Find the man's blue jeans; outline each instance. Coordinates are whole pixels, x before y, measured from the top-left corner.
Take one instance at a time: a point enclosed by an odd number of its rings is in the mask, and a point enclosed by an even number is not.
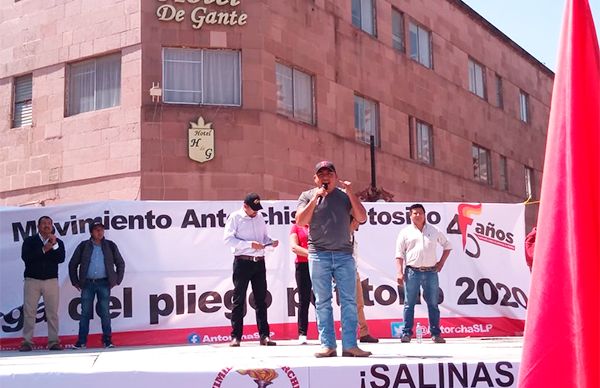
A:
[[[335,279],[341,305],[342,349],[349,349],[357,346],[356,335],[357,327],[356,284],[356,264],[351,252],[325,251],[319,251],[315,253],[309,253],[309,268],[315,299],[316,314],[320,341],[323,347],[337,349],[334,325],[332,302],[333,295],[332,288],[332,280]]]
[[[98,300],[96,311],[101,320],[101,323],[103,335],[102,340],[104,344],[111,341],[111,325],[109,309],[110,290],[110,286],[107,279],[92,280],[88,279],[81,290],[81,301],[82,311],[79,325],[78,344],[86,344],[89,331],[89,322],[93,314],[94,299],[96,295]]]
[[[438,273],[434,271],[424,272],[419,271],[406,267],[404,275],[405,285],[404,322],[405,323],[403,333],[405,335],[412,336],[413,332],[414,318],[414,307],[417,301],[420,287],[423,287],[423,295],[428,307],[428,311],[430,332],[433,337],[442,334],[439,326],[440,318],[440,312],[438,306],[438,290],[439,286]]]

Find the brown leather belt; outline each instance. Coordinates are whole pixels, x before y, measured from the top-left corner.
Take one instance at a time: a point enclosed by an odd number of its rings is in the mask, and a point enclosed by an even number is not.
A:
[[[260,256],[254,257],[256,256],[242,255],[237,255],[236,254],[235,259],[245,260],[255,262],[263,261],[264,260],[264,256]]]
[[[408,266],[406,267],[415,271],[422,272],[432,272],[437,270],[437,268],[436,266],[428,267],[416,267]]]

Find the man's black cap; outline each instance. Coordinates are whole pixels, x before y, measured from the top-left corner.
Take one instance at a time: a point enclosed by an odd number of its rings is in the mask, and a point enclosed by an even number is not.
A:
[[[97,227],[102,227],[104,229],[105,227],[103,223],[99,221],[95,221],[91,224],[90,229],[90,233]]]
[[[244,203],[249,206],[252,210],[257,211],[261,210],[263,208],[260,202],[260,198],[258,194],[256,193],[250,193],[244,198]]]
[[[334,166],[332,162],[328,161],[322,161],[318,163],[317,163],[315,167],[315,173],[318,173],[318,171],[324,168],[325,168],[335,173],[336,171]]]

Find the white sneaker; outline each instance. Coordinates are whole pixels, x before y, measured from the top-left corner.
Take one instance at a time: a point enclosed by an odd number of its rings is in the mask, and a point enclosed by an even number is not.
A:
[[[304,345],[308,343],[307,340],[307,336],[305,335],[300,335],[298,338],[298,344],[303,345]]]

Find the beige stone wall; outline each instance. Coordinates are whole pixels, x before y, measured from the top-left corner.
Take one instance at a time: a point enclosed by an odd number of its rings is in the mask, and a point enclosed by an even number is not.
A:
[[[60,0],[49,2],[3,2],[0,35],[2,39],[0,61],[0,100],[5,101],[1,106],[0,135],[2,139],[0,149],[0,202],[9,205],[42,202],[48,204],[112,198],[127,199],[139,198],[140,144],[140,104],[141,38],[139,0],[127,0],[67,1]],[[121,52],[121,104],[115,107],[66,117],[65,100],[67,70],[70,63],[115,52]],[[12,129],[12,92],[14,77],[32,72],[33,80],[33,125]]]

